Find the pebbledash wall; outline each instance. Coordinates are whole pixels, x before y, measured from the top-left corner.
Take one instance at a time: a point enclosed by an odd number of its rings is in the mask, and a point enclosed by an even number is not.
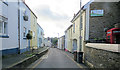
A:
[[[100,44],[96,43],[88,43],[87,45],[86,43],[85,51],[84,56],[85,54],[85,63],[92,68],[119,68],[120,66],[120,44],[104,44],[98,43]]]

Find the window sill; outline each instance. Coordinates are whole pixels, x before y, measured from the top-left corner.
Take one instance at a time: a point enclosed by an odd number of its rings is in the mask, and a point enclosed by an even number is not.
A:
[[[9,38],[9,36],[8,35],[4,36],[6,35],[0,35],[0,38]]]
[[[27,40],[27,38],[25,37],[22,39]]]

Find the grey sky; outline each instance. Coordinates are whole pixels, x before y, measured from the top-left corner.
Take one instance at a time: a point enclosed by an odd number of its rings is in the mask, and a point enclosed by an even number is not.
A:
[[[44,29],[45,37],[58,37],[58,33],[59,33],[59,37],[60,36],[64,35],[64,31],[69,27],[69,25],[73,24],[69,21],[71,21],[75,12],[76,14],[79,11],[80,7],[80,0],[27,0],[25,1],[27,4],[33,11],[37,16],[38,18],[38,22],[43,29]],[[83,3],[83,4],[88,1],[89,0],[84,0]]]

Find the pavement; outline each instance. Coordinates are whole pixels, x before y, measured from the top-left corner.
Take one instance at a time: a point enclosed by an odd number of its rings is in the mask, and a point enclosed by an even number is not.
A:
[[[2,68],[8,68],[13,65],[21,61],[26,58],[30,57],[46,49],[48,47],[42,47],[44,48],[40,48],[36,50],[35,49],[32,53],[32,51],[28,51],[24,53],[20,54],[18,54],[6,55],[2,57]]]
[[[73,58],[73,54],[72,54],[68,52],[63,51],[56,48],[50,48],[48,52],[49,53],[45,53],[47,54],[45,55],[33,63],[29,66],[27,67],[30,68],[34,69],[39,68],[87,68],[84,64],[80,64],[74,61]]]

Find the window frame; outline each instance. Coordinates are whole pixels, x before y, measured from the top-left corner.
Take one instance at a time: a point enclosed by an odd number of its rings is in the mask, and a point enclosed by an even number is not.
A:
[[[73,33],[75,33],[75,22],[73,25]]]
[[[24,29],[23,32],[23,38],[26,38],[27,30],[27,28],[26,27],[22,28]]]
[[[0,24],[2,24],[2,32],[0,34],[0,38],[9,38],[8,33],[8,22],[6,21],[0,21]],[[6,29],[5,26],[5,22],[6,24]],[[5,32],[5,30],[6,30],[6,31]]]
[[[2,23],[0,23],[0,24],[2,24],[2,33],[0,33],[0,35],[8,35],[8,22],[4,22],[3,20]],[[6,24],[6,29],[5,29],[5,24]],[[5,31],[5,30],[7,30]],[[6,32],[6,33],[5,33]]]

